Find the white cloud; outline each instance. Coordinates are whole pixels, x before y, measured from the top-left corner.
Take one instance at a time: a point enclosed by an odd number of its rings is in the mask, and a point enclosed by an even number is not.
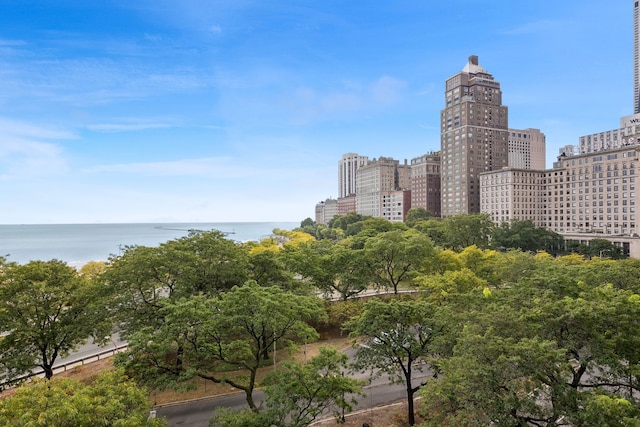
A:
[[[249,174],[254,175],[257,173],[247,169],[240,168],[233,164],[232,159],[228,157],[210,157],[212,158],[190,159],[185,159],[173,161],[157,162],[141,162],[100,165],[95,166],[84,169],[83,172],[92,174],[103,173],[112,174],[110,173],[152,176],[187,176],[191,177],[195,176],[213,178],[232,178]]]
[[[52,139],[56,140],[65,139],[75,139],[76,137],[73,133],[62,130],[48,128],[23,121],[19,121],[3,118],[0,117],[0,136],[11,136],[42,139]]]
[[[173,127],[174,124],[163,120],[155,121],[140,119],[124,119],[109,123],[101,123],[88,125],[87,129],[98,132],[125,132],[140,131],[152,129],[160,129]]]
[[[67,173],[69,168],[62,150],[58,145],[49,143],[39,142],[14,137],[12,138],[3,138],[0,142],[0,180],[4,181],[18,179],[32,179],[39,176],[59,175]]]
[[[293,122],[299,124],[306,124],[315,120],[321,120],[339,115],[369,110],[373,108],[389,106],[398,102],[402,99],[407,84],[403,81],[390,76],[383,76],[368,84],[351,81],[343,82],[341,87],[324,91],[305,86],[296,88],[282,103],[286,108],[292,112]]]
[[[389,76],[383,76],[371,85],[370,92],[373,100],[379,104],[392,104],[396,102],[401,98],[403,91],[406,87],[406,82]]]
[[[145,33],[144,36],[145,40],[152,42],[159,42],[163,40],[162,36],[157,34],[153,34]]]
[[[67,174],[69,168],[62,147],[58,144],[45,141],[48,140],[62,140],[75,139],[76,137],[73,133],[62,130],[49,128],[22,121],[17,121],[0,117],[0,179],[4,181],[16,179],[29,179],[40,176]]]

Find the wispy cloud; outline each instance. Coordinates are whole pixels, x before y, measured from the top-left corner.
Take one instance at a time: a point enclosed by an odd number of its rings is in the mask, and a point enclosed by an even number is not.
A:
[[[404,81],[388,76],[383,76],[371,85],[370,91],[372,100],[379,104],[392,104],[398,101],[403,94],[403,92],[407,85]]]
[[[512,36],[519,35],[540,34],[544,34],[551,31],[554,31],[562,27],[565,24],[559,20],[540,20],[538,21],[526,22],[518,26],[506,29],[501,32],[503,34]]]
[[[60,175],[68,172],[69,168],[61,147],[55,144],[39,142],[15,137],[4,139],[0,143],[0,180],[5,181],[9,180],[22,179],[31,180],[40,176]]]
[[[22,40],[4,39],[0,39],[0,47],[13,47],[26,46],[28,43],[26,41]]]
[[[100,123],[88,125],[87,129],[97,132],[106,132],[110,133],[123,132],[131,132],[155,129],[161,129],[173,127],[174,123],[169,122],[165,120],[153,121],[141,119],[122,119],[107,123]]]
[[[64,174],[70,170],[61,145],[46,140],[65,140],[76,139],[76,135],[68,131],[45,127],[27,122],[14,120],[0,117],[0,180],[23,179],[31,179],[39,176]]]
[[[56,140],[65,139],[75,139],[76,135],[69,131],[50,128],[23,121],[18,121],[0,117],[0,134],[5,137],[10,136],[24,138],[46,139],[47,140],[52,139]]]
[[[310,87],[299,87],[288,96],[283,104],[291,113],[295,124],[305,124],[317,120],[325,120],[346,113],[354,113],[391,105],[400,101],[405,94],[406,82],[390,76],[383,76],[370,83],[364,83],[351,81],[343,83],[341,87],[334,88],[324,91]]]
[[[174,161],[158,162],[149,162],[145,163],[141,162],[99,165],[84,169],[83,172],[92,174],[103,173],[110,173],[141,175],[150,176],[193,176],[217,178],[245,176],[247,172],[240,169],[232,163],[232,159],[228,157],[209,157],[211,158],[190,159],[186,159]]]

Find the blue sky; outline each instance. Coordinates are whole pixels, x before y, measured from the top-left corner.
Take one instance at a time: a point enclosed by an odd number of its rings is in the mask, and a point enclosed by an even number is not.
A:
[[[553,162],[560,146],[577,143],[579,136],[619,127],[619,117],[633,113],[633,1],[577,0],[519,2],[511,0],[397,0],[393,1],[279,0],[46,0],[0,0],[0,223],[295,221],[314,216],[315,203],[337,194],[337,163],[343,153],[354,152],[372,157],[389,156],[403,161],[439,148],[439,113],[444,103],[444,80],[460,71],[471,54],[502,84],[503,103],[508,106],[510,128],[539,128],[547,135],[547,165]]]

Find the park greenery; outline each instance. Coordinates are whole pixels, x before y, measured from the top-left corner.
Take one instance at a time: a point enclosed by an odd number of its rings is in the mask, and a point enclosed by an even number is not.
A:
[[[382,374],[406,387],[408,425],[426,426],[640,426],[640,260],[625,259],[619,247],[600,239],[587,247],[564,242],[561,236],[522,220],[495,227],[486,215],[463,215],[438,219],[420,209],[411,211],[405,224],[353,214],[334,218],[327,227],[306,218],[295,231],[274,230],[274,236],[259,242],[235,243],[216,231],[197,231],[155,247],[130,246],[104,263],[89,263],[78,271],[59,261],[33,261],[22,266],[0,257],[0,380],[5,387],[25,380],[40,367],[46,379],[28,382],[0,404],[0,417],[14,417],[27,402],[48,401],[39,411],[70,415],[76,398],[80,409],[91,413],[91,395],[98,399],[124,386],[121,405],[114,400],[109,417],[138,419],[103,425],[157,425],[139,414],[149,410],[136,396],[147,388],[185,390],[194,386],[195,380],[226,384],[245,394],[247,411],[216,411],[212,426],[303,427],[322,416],[333,415],[339,419],[356,403],[363,385],[352,377],[357,372],[368,372],[371,379]],[[129,342],[128,351],[116,356],[117,373],[88,386],[65,382],[54,377],[53,363],[88,340],[101,342],[117,332]],[[352,337],[356,353],[350,362],[343,353],[327,349],[304,363],[278,360],[282,354],[317,339],[328,330]],[[257,386],[266,393],[262,404],[253,399]],[[264,377],[258,371],[275,364],[279,367]]]

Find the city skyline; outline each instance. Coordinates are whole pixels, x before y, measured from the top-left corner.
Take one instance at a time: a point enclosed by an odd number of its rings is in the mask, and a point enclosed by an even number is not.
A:
[[[101,2],[99,6],[56,0],[44,4],[11,1],[0,4],[0,192],[3,202],[0,223],[150,222],[159,221],[298,221],[312,216],[316,202],[338,195],[335,168],[342,154],[352,152],[375,158],[385,155],[402,161],[440,149],[440,111],[444,105],[444,81],[462,70],[470,55],[476,55],[501,85],[504,106],[509,107],[509,128],[538,128],[546,135],[548,167],[562,146],[578,143],[579,136],[616,128],[620,117],[634,113],[633,3],[586,1],[518,3],[499,1],[482,4],[459,0],[436,4],[408,1],[347,6],[332,1],[315,4],[285,1],[275,5],[249,1],[229,3],[188,0],[177,5],[170,1]]]

